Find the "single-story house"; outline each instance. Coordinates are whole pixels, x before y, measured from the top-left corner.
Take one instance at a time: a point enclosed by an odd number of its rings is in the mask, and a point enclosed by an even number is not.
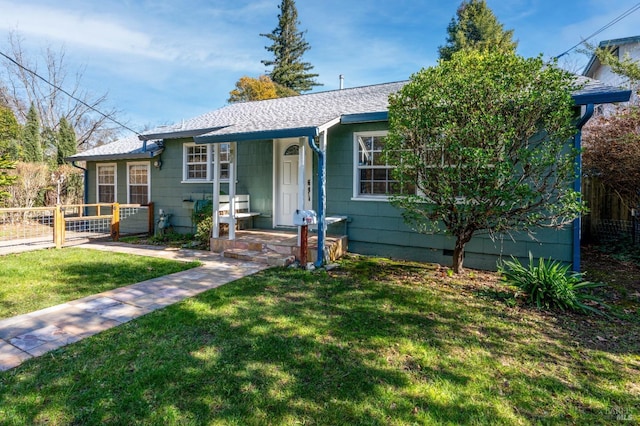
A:
[[[232,104],[171,126],[163,127],[143,134],[138,138],[122,140],[74,155],[69,160],[86,162],[87,202],[154,203],[155,209],[171,214],[171,223],[178,232],[193,232],[192,210],[199,199],[212,199],[215,207],[220,201],[217,194],[250,194],[250,209],[260,215],[253,217],[252,226],[258,229],[292,228],[294,211],[312,209],[318,214],[318,239],[323,243],[329,218],[345,219],[350,252],[450,264],[454,239],[443,234],[427,235],[417,233],[405,225],[399,211],[388,202],[388,194],[393,184],[387,165],[379,160],[388,126],[388,96],[402,87],[406,81],[314,93],[278,99]],[[498,258],[511,255],[526,259],[530,250],[535,257],[548,257],[579,265],[579,224],[562,230],[539,230],[533,240],[529,235],[515,234],[498,240],[479,235],[466,245],[465,266],[482,269],[495,269]],[[585,86],[573,95],[576,103],[576,114],[584,125],[595,105],[628,100],[630,92],[584,78]],[[317,262],[322,263],[324,256],[320,247]],[[573,142],[579,146],[580,136]]]

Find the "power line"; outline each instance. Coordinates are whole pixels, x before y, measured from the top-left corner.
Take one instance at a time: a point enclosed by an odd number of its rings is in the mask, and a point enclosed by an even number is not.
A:
[[[559,55],[554,58],[558,59],[567,54],[571,51],[585,42],[599,34],[612,26],[616,24],[623,19],[640,9],[640,3],[636,4],[629,9],[599,29],[589,36]]]
[[[81,104],[102,116],[106,119],[116,124],[121,127],[134,133],[140,137],[140,133],[99,110],[73,95],[62,88],[49,81],[35,72],[19,63],[18,62],[1,51],[0,50],[0,55],[8,60],[20,68],[36,77],[52,87],[60,91]]]

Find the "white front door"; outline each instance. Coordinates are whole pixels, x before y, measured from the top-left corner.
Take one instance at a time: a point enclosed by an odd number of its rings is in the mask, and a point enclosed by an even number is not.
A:
[[[293,214],[298,207],[299,189],[299,179],[298,175],[299,157],[299,143],[297,139],[286,139],[277,141],[279,165],[278,166],[276,208],[277,214],[276,226],[293,226]]]

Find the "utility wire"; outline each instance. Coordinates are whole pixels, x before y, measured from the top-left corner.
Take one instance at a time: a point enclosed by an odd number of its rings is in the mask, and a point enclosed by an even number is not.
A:
[[[585,42],[599,34],[612,26],[616,24],[623,19],[640,9],[640,3],[636,4],[629,9],[599,29],[589,36],[559,55],[554,58],[557,59],[567,54]]]
[[[54,84],[30,69],[27,68],[18,62],[1,51],[0,50],[0,55],[8,60],[20,68],[36,77],[41,80],[47,84],[60,91],[81,104],[102,116],[106,119],[116,124],[121,127],[134,133],[140,137],[140,133],[134,130],[110,116],[104,113],[68,92],[62,88]]]

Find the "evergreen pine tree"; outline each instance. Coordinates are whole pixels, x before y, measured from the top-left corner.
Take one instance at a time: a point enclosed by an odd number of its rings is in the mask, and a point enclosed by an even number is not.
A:
[[[28,112],[23,132],[23,159],[27,162],[42,162],[44,157],[42,145],[42,140],[40,130],[40,123],[37,110],[33,104],[32,104]]]
[[[439,48],[440,59],[449,60],[454,52],[466,49],[497,51],[508,53],[515,53],[517,42],[512,40],[513,30],[504,30],[503,26],[497,19],[484,0],[464,0],[457,10],[457,19],[453,17],[447,28],[447,43]]]
[[[73,128],[66,118],[62,117],[59,123],[59,128],[57,138],[57,164],[60,165],[65,164],[65,158],[76,153],[77,152],[76,137],[75,132]]]
[[[8,107],[0,104],[0,157],[5,156],[10,160],[17,160],[20,155],[20,146],[18,143],[19,135],[20,137],[21,128],[12,110]]]
[[[310,63],[301,61],[303,54],[310,49],[309,43],[304,40],[304,32],[298,32],[297,25],[299,24],[297,11],[294,0],[283,0],[279,8],[281,12],[278,16],[278,26],[269,34],[260,34],[274,43],[270,46],[264,48],[275,55],[273,60],[265,60],[261,61],[266,67],[273,66],[272,70],[268,74],[272,81],[276,83],[299,93],[310,90],[315,86],[321,86],[313,79],[319,75],[307,72],[314,68]]]

